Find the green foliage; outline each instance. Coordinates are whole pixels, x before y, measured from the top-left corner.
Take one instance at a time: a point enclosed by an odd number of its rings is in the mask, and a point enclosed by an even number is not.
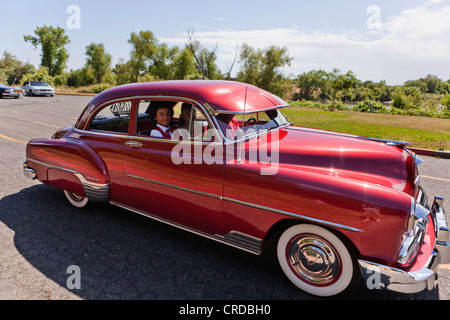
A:
[[[328,74],[328,79],[329,77],[331,87],[332,95],[332,101],[329,107],[329,111],[333,111],[339,107],[341,102],[340,100],[342,95],[348,92],[349,89],[352,88],[356,81],[356,78],[353,73],[349,71],[343,76],[338,69],[334,69],[333,72]]]
[[[67,79],[67,85],[71,87],[78,87],[87,86],[91,85],[95,83],[95,76],[92,69],[85,67],[84,68],[72,71],[68,74]]]
[[[91,89],[92,87],[92,92],[97,94],[110,88],[110,85],[108,84],[103,83],[101,84],[97,84],[92,86]]]
[[[193,32],[188,32],[188,40],[183,49],[176,46],[170,47],[165,43],[161,43],[151,31],[141,31],[137,33],[131,33],[128,41],[131,46],[129,61],[122,59],[111,69],[111,55],[106,52],[103,44],[92,43],[86,47],[86,65],[81,69],[64,72],[68,56],[65,47],[70,41],[63,28],[42,26],[36,28],[33,35],[24,36],[25,41],[42,50],[41,58],[41,66],[38,71],[31,65],[17,60],[15,56],[5,50],[0,59],[0,82],[17,85],[27,80],[40,80],[56,86],[81,88],[77,91],[92,93],[98,93],[112,86],[135,82],[180,79],[196,79],[200,78],[217,79],[229,78],[234,64],[224,76],[217,65],[217,48],[209,49],[193,38]],[[255,49],[244,43],[236,57],[239,58],[240,68],[237,74],[237,80],[258,86],[284,98],[295,100],[290,102],[293,106],[334,110],[350,110],[354,111],[450,118],[450,81],[443,81],[432,74],[417,80],[408,81],[402,86],[388,86],[385,81],[375,82],[358,80],[351,70],[343,74],[338,69],[328,72],[321,70],[312,70],[301,74],[294,79],[286,79],[281,70],[292,62],[286,47],[271,46],[264,49]]]
[[[22,79],[23,82],[28,81],[34,80],[35,81],[40,81],[45,82],[51,85],[54,85],[54,81],[53,77],[49,74],[47,69],[43,66],[41,66],[38,71],[24,75]]]
[[[306,99],[304,100],[316,99],[320,96],[323,96],[326,91],[327,86],[329,82],[328,75],[327,71],[321,70],[313,70],[308,72],[303,73],[297,77],[297,85],[299,89],[299,93],[293,99]]]
[[[247,43],[244,43],[241,50],[240,56],[241,68],[237,76],[239,81],[252,84],[278,95],[283,95],[286,88],[286,82],[281,71],[281,68],[289,65],[293,58],[288,55],[288,51],[286,47],[282,48],[275,46],[270,46],[269,48],[261,50],[260,49],[256,50],[248,45]]]
[[[86,53],[87,58],[86,63],[86,67],[92,69],[95,77],[96,83],[101,83],[105,75],[110,72],[112,56],[106,52],[103,44],[98,44],[92,43],[86,47]]]
[[[49,75],[54,76],[63,74],[69,55],[65,47],[70,41],[63,28],[50,26],[48,27],[44,25],[43,27],[37,27],[35,31],[34,30],[35,36],[27,35],[24,36],[24,40],[31,43],[36,48],[40,46],[42,51],[41,58],[41,66],[47,68]]]
[[[7,51],[4,51],[1,57],[0,62],[0,82],[11,85],[16,85],[22,83],[23,76],[28,73],[32,73],[36,71],[33,65],[28,63],[24,63],[16,59],[16,56]]]
[[[182,50],[176,46],[170,48],[166,43],[160,43],[151,31],[142,31],[137,34],[133,32],[130,37],[129,42],[132,46],[131,57],[130,61],[116,66],[116,73],[119,74],[118,79],[118,83],[139,82],[141,77],[145,77],[146,74],[150,74],[153,78],[162,80],[183,79],[190,77],[196,70],[193,53],[196,49],[201,50],[200,45],[191,50],[187,47]],[[215,74],[213,61],[215,61],[216,57],[212,58],[210,54],[210,59],[208,67],[210,78]],[[129,72],[131,76],[124,74]]]
[[[384,105],[378,102],[371,100],[364,100],[364,101],[357,104],[353,109],[355,111],[363,112],[376,113],[386,113],[387,109]]]
[[[416,80],[407,81],[404,85],[404,87],[415,87],[419,89],[423,93],[428,93],[435,94],[433,93],[444,94],[450,92],[450,84],[441,80],[434,75],[427,75],[427,77]]]
[[[422,94],[419,88],[415,87],[406,87],[404,88],[400,87],[396,87],[393,93],[393,107],[400,109],[407,109],[420,107],[422,103]]]
[[[446,111],[450,111],[450,94],[448,93],[447,93],[443,95],[441,101],[440,100],[441,105],[445,107],[448,110]]]

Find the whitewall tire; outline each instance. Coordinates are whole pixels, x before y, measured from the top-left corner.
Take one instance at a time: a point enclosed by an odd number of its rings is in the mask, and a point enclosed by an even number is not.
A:
[[[87,197],[78,195],[74,193],[69,192],[65,190],[64,189],[64,193],[70,204],[77,208],[82,208],[86,206],[88,202],[88,198]]]
[[[349,251],[343,242],[333,233],[319,226],[308,224],[298,224],[289,228],[282,233],[278,241],[277,250],[278,260],[282,269],[291,282],[302,290],[313,295],[325,297],[337,295],[345,290],[352,282],[354,271],[353,259]]]

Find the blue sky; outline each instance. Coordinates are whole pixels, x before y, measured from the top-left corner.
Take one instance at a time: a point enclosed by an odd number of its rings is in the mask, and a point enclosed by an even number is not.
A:
[[[247,0],[235,1],[197,0],[183,1],[175,0],[155,1],[131,0],[127,1],[83,0],[23,0],[20,6],[12,3],[2,6],[0,24],[1,35],[0,52],[7,50],[22,60],[38,66],[40,62],[40,52],[24,41],[22,36],[32,34],[37,26],[50,25],[64,27],[70,39],[68,69],[80,69],[85,63],[85,48],[90,42],[103,43],[106,49],[113,57],[114,65],[120,58],[128,60],[131,47],[127,42],[132,31],[151,30],[160,41],[171,45],[185,46],[188,28],[193,29],[195,38],[210,49],[217,46],[218,64],[224,72],[230,67],[238,46],[245,42],[256,48],[264,48],[271,45],[286,46],[294,59],[291,65],[284,70],[285,74],[293,77],[313,69],[323,69],[327,71],[337,68],[344,72],[352,70],[360,80],[385,81],[389,84],[402,84],[406,81],[434,74],[444,80],[450,79],[450,0],[368,0],[354,1],[334,0],[303,1],[299,0]],[[71,4],[80,7],[80,29],[70,29],[66,23],[71,14],[66,11]],[[238,64],[232,71],[238,71]]]

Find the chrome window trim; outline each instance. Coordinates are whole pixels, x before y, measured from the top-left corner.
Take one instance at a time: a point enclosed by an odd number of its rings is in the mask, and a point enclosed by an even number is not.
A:
[[[154,142],[154,141],[159,142],[169,143],[176,144],[181,143],[185,144],[206,145],[222,145],[222,142],[215,141],[211,142],[198,141],[192,140],[194,141],[179,141],[175,140],[158,138],[146,136],[142,136],[123,134],[116,134],[108,132],[102,131],[93,131],[87,130],[87,131],[74,128],[74,132],[75,131],[80,134],[91,134],[95,135],[108,137],[121,138],[129,140],[140,140]]]
[[[95,117],[98,113],[102,109],[108,105],[123,101],[131,100],[132,102],[133,98],[134,97],[121,97],[123,98],[112,99],[114,100],[109,100],[99,105],[94,107],[95,112],[91,112],[93,113],[91,114],[86,122],[85,127],[82,129],[77,129],[79,130],[92,132],[90,131],[105,132],[110,132],[108,131],[104,131],[89,129],[90,125],[95,118]],[[130,116],[131,118],[131,113]]]
[[[224,137],[214,117],[212,119],[207,109],[203,105],[192,99],[184,97],[155,95],[144,95],[142,96],[136,96],[114,99],[103,103],[95,107],[95,110],[104,108],[105,106],[122,101],[133,100],[135,101],[145,99],[153,99],[162,100],[167,99],[176,102],[187,102],[197,107],[205,116],[205,118],[209,125],[214,131],[215,136],[219,141],[208,142],[191,140],[186,142],[197,144],[201,143],[207,145],[214,143],[216,144],[224,142]],[[173,142],[178,143],[183,141],[156,138],[148,136],[129,135],[128,133],[116,133],[108,131],[104,131],[89,129],[90,123],[94,120],[91,115],[86,122],[85,128],[81,129],[74,127],[74,130],[78,132],[91,133],[104,136],[119,137],[123,137],[131,139],[142,139],[151,141],[166,142]],[[135,127],[133,131],[137,131]],[[92,114],[97,114],[97,111]]]
[[[263,112],[286,107],[289,107],[289,104],[278,105],[271,107],[263,109],[258,110],[246,111],[244,112],[238,111],[220,110],[214,109],[208,104],[209,107],[214,110],[214,114],[228,114],[243,115],[255,113]]]
[[[261,133],[257,132],[244,136],[237,140],[232,140],[227,138],[225,134],[220,130],[219,130],[223,138],[224,144],[225,145],[233,144],[238,142],[241,143],[254,138],[258,138],[267,134],[273,131],[273,130],[265,130]],[[280,130],[280,129],[293,125],[293,123],[291,122],[286,122],[286,123],[275,128],[274,130]],[[222,113],[241,115],[250,114],[256,112],[247,113],[241,113],[223,112],[219,112]],[[284,107],[285,106],[279,106],[281,107],[270,108],[262,110],[257,112],[263,112],[272,110]],[[220,128],[220,127],[217,123],[217,127]]]

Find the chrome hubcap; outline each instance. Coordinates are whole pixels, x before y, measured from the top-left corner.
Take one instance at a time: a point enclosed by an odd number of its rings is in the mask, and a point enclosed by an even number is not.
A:
[[[311,235],[299,235],[292,239],[287,248],[287,259],[292,270],[304,281],[316,286],[328,285],[334,282],[340,277],[341,267],[339,256],[331,245],[326,241],[319,237]]]
[[[84,198],[84,196],[82,196],[72,193],[69,192],[70,197],[74,200],[78,202],[81,202]]]

